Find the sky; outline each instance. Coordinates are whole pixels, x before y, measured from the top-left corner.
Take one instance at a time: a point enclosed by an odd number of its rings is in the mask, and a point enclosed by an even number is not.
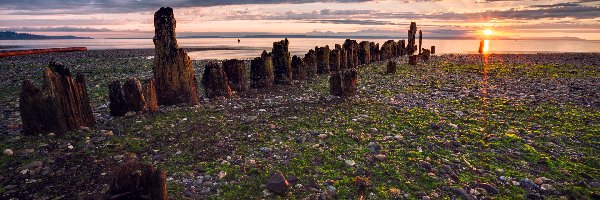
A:
[[[600,40],[600,0],[578,0],[568,1],[546,0],[402,0],[398,1],[384,0],[282,0],[155,0],[0,0],[0,30],[8,30],[48,35],[73,35],[100,38],[133,37],[153,37],[153,13],[163,6],[174,7],[178,36],[206,35],[237,36],[261,34],[349,35],[354,36],[391,36],[400,35],[406,37],[410,22],[416,22],[425,37],[480,37],[484,29],[492,29],[495,37],[524,38],[551,37],[574,37],[590,40]]]

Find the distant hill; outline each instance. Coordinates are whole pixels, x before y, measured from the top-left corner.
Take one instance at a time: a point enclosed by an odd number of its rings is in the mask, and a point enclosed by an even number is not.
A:
[[[0,40],[34,40],[55,39],[94,39],[89,37],[85,37],[69,36],[71,35],[65,36],[52,36],[38,35],[27,33],[19,33],[11,31],[0,31]]]

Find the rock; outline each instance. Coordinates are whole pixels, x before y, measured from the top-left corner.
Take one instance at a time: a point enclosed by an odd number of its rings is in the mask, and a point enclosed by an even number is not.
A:
[[[272,57],[270,53],[263,51],[261,57],[257,57],[251,61],[251,68],[250,72],[251,86],[253,88],[271,88],[273,84],[274,80],[274,73],[273,68]]]
[[[195,104],[199,103],[200,98],[197,88],[195,72],[190,59],[185,50],[179,47],[176,38],[176,34],[175,30],[176,24],[172,8],[168,7],[162,7],[154,14],[154,19],[155,35],[153,39],[155,47],[155,52],[152,69],[156,88],[157,102],[161,105],[174,105],[184,103]]]
[[[121,166],[114,172],[110,181],[109,188],[107,194],[114,197],[110,199],[117,199],[121,200],[130,199],[150,199],[167,200],[168,198],[166,187],[166,172],[155,168],[148,164],[143,164],[134,160],[130,160]]]
[[[389,74],[394,74],[396,73],[397,63],[393,61],[388,61],[387,65],[386,66],[386,73]]]
[[[41,161],[33,161],[29,163],[20,167],[17,169],[18,171],[27,170],[32,170],[40,168],[42,168],[43,164],[43,162]]]
[[[428,196],[424,196],[420,199],[423,200],[430,200],[432,199]]]
[[[477,187],[484,189],[487,193],[492,194],[499,194],[499,192],[493,185],[482,183],[478,184],[477,183]]]
[[[592,182],[588,185],[592,188],[600,188],[600,182],[593,181],[595,182]]]
[[[291,62],[293,72],[292,74],[292,78],[295,80],[303,80],[307,78],[307,75],[306,66],[301,58],[295,55],[292,58],[292,64]]]
[[[29,133],[47,132],[62,133],[79,128],[83,126],[89,127],[95,124],[94,116],[90,105],[85,82],[83,75],[79,73],[74,80],[70,70],[62,64],[52,61],[44,71],[44,82],[41,90],[36,88],[32,80],[24,80],[19,100],[19,107],[21,119],[23,123],[25,131]]]
[[[218,179],[222,179],[228,174],[224,171],[220,171],[217,176]]]
[[[330,185],[326,186],[326,189],[330,191],[336,191],[336,188],[334,186]]]
[[[8,156],[12,156],[14,154],[12,150],[10,149],[5,149],[4,151],[4,155]]]
[[[272,173],[266,185],[267,190],[280,195],[286,194],[290,185],[281,172]]]
[[[318,65],[316,53],[315,51],[311,49],[305,55],[303,59],[304,64],[306,65],[307,76],[309,77],[313,77],[317,75],[317,71]]]
[[[542,179],[538,177],[539,178],[535,178],[533,182],[538,185],[540,185],[544,182],[543,181]]]
[[[541,188],[532,181],[529,179],[526,178],[519,181],[520,186],[521,186],[529,191],[541,191]]]
[[[260,151],[267,154],[271,152],[272,151],[271,148],[265,147],[260,147],[259,150]]]
[[[425,171],[430,171],[434,168],[433,167],[430,163],[426,162],[423,162],[422,167]]]
[[[205,90],[205,94],[208,98],[221,97],[231,97],[232,93],[229,85],[227,77],[222,67],[216,63],[210,61],[205,67],[204,73],[202,77],[202,84]]]
[[[130,111],[126,113],[125,112],[124,117],[132,117],[136,115],[136,112],[132,111]]]
[[[354,69],[345,70],[331,74],[329,79],[330,93],[331,95],[343,97],[355,96],[358,92],[358,72]]]
[[[546,199],[542,196],[538,194],[532,193],[530,193],[526,195],[525,198],[525,199],[532,200],[542,200]]]
[[[315,49],[317,60],[317,74],[325,74],[330,72],[329,59],[330,61],[329,55],[330,57],[330,50],[328,45],[327,45],[323,47],[315,47]]]
[[[552,185],[548,184],[541,184],[541,189],[543,190],[550,191],[554,191],[555,189]]]
[[[322,139],[326,138],[327,136],[327,134],[319,134],[318,137]]]
[[[380,154],[379,154],[374,157],[380,161],[382,161],[386,159],[387,158],[386,155]]]
[[[223,67],[226,75],[229,82],[228,83],[231,89],[238,92],[242,92],[247,90],[248,89],[247,80],[248,79],[247,74],[247,70],[246,63],[242,60],[233,59],[229,60],[225,60],[223,63]]]
[[[351,167],[355,165],[356,164],[355,161],[351,160],[345,160],[345,163],[346,165]]]
[[[464,200],[474,200],[474,198],[469,195],[465,190],[458,188],[451,188],[451,190],[455,195],[459,196]]]
[[[278,42],[273,42],[272,55],[274,74],[274,83],[279,84],[292,84],[292,76],[291,57],[288,48],[289,42],[287,38]]]
[[[14,189],[18,187],[17,185],[7,185],[4,187],[4,191],[6,191]]]

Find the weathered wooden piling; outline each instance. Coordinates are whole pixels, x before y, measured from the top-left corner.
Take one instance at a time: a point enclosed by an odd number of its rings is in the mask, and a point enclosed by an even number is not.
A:
[[[242,60],[233,59],[229,60],[225,60],[223,63],[223,67],[230,85],[231,89],[237,92],[242,92],[247,90],[248,89],[247,80],[247,70],[246,63]]]
[[[323,47],[315,47],[315,49],[317,56],[317,67],[318,65],[317,72],[319,74],[326,74],[330,72],[329,63],[330,50],[328,45],[327,45]]]
[[[292,75],[291,58],[290,53],[288,50],[289,42],[287,38],[278,42],[273,43],[272,54],[274,74],[274,84],[291,84],[293,79],[292,80]]]
[[[313,77],[317,75],[317,68],[318,68],[316,52],[314,50],[310,49],[305,55],[303,59],[305,66],[306,64],[307,77]]]
[[[202,78],[202,85],[203,85],[206,97],[210,98],[219,97],[232,97],[232,92],[228,83],[228,79],[222,66],[221,67],[218,63],[210,62],[206,64]]]
[[[331,73],[329,80],[330,92],[331,95],[343,97],[348,97],[356,95],[358,92],[358,73],[355,68],[349,68],[351,69],[341,70],[337,72]]]
[[[253,88],[271,88],[273,84],[274,80],[273,68],[271,54],[263,51],[260,57],[257,57],[251,61],[251,68],[250,72],[251,86]]]
[[[299,57],[295,55],[292,58],[291,64],[292,66],[293,74],[292,76],[294,80],[303,80],[307,78],[307,73],[306,66],[302,59]]]

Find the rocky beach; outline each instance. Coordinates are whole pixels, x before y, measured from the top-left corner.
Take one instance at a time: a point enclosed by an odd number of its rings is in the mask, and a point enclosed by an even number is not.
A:
[[[206,60],[192,60],[200,101],[197,105],[160,106],[155,113],[128,113],[123,117],[112,117],[109,112],[108,85],[114,80],[124,80],[133,76],[143,81],[152,77],[153,49],[99,50],[31,55],[0,59],[0,149],[4,151],[0,161],[0,195],[2,199],[71,199],[92,198],[108,191],[111,175],[123,163],[134,158],[166,171],[166,186],[170,199],[252,199],[262,198],[355,199],[362,197],[369,199],[523,199],[600,199],[600,184],[598,151],[600,138],[600,54],[588,53],[526,54],[489,54],[487,68],[481,54],[453,54],[433,55],[430,59],[415,66],[408,65],[408,57],[397,57],[395,73],[386,73],[386,60],[357,67],[359,76],[357,95],[350,98],[342,98],[329,95],[328,75],[319,75],[303,80],[293,80],[288,84],[278,84],[267,90],[252,88],[242,92],[233,91],[231,98],[207,98],[201,82]],[[43,70],[52,59],[85,76],[88,96],[96,123],[93,127],[82,127],[67,134],[25,134],[19,111],[19,95],[23,80],[29,79],[41,86]],[[189,52],[202,49],[185,49]]]

